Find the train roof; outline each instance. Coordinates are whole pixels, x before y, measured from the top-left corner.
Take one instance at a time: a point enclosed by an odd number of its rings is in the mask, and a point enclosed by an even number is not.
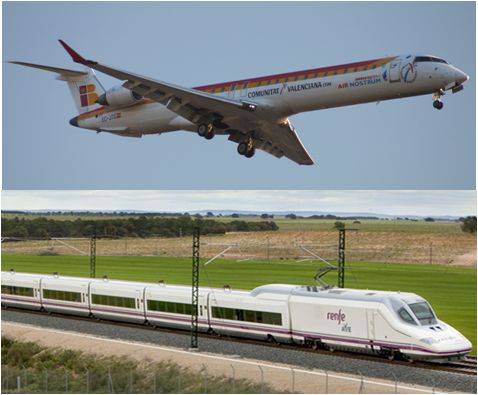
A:
[[[267,298],[284,299],[291,295],[332,299],[377,302],[385,302],[386,300],[399,298],[409,303],[424,299],[414,293],[402,292],[384,291],[341,288],[327,288],[311,285],[271,284],[257,287],[250,291],[236,289],[224,288],[200,287],[200,291],[220,292],[240,296],[246,296]],[[2,271],[2,276],[13,275],[17,275],[23,278],[35,279],[41,277],[52,279],[61,279],[78,282],[79,281],[91,281],[95,283],[109,282],[126,286],[163,287],[168,290],[177,291],[185,291],[190,292],[190,286],[161,283],[138,282],[103,278],[98,278],[94,279],[88,278],[48,274],[38,274],[8,271]]]
[[[414,293],[404,292],[370,290],[341,288],[328,288],[316,286],[293,285],[283,284],[272,284],[258,287],[251,291],[251,296],[257,296],[269,294],[275,294],[292,295],[332,299],[377,302],[383,302],[387,299],[394,298],[399,298],[408,302],[420,300],[424,300]]]

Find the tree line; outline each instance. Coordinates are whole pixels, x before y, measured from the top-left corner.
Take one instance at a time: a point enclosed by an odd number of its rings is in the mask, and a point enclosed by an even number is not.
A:
[[[126,218],[91,220],[79,218],[75,220],[59,220],[42,217],[33,219],[17,218],[2,218],[2,237],[31,238],[72,237],[89,237],[95,234],[99,237],[139,237],[143,238],[155,236],[164,237],[175,237],[192,235],[194,227],[199,227],[202,235],[219,235],[236,231],[244,232],[263,231],[278,231],[278,225],[272,221],[251,221],[235,220],[228,222],[222,222],[210,219],[205,219],[183,216],[176,218],[165,218],[141,216],[134,218]]]

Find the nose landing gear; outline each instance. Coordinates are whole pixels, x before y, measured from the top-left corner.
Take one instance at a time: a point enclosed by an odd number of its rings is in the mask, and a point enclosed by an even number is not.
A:
[[[435,100],[433,103],[433,107],[436,109],[440,110],[442,109],[444,105],[442,101],[438,100]]]
[[[441,90],[433,94],[433,107],[438,110],[440,110],[443,108],[444,104],[440,99],[442,95],[443,96],[445,94],[443,90]]]
[[[250,138],[249,139],[238,144],[237,150],[239,154],[245,156],[246,158],[250,158],[254,156],[255,152],[255,149],[253,145],[253,140],[254,139]]]

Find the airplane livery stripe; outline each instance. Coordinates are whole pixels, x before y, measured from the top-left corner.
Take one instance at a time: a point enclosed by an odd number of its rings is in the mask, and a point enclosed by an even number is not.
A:
[[[244,80],[234,81],[216,84],[197,87],[193,88],[200,90],[213,93],[225,91],[226,87],[233,90],[239,89],[270,85],[278,83],[290,82],[314,78],[318,78],[367,70],[373,69],[384,65],[396,57],[388,57],[372,60],[340,65],[314,69],[267,76]]]

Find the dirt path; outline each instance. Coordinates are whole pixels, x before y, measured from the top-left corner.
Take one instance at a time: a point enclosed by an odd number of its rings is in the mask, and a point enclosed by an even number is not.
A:
[[[451,265],[462,266],[471,266],[476,267],[477,265],[477,253],[476,249],[467,253],[457,256],[451,263]]]
[[[35,342],[43,346],[77,350],[92,354],[104,356],[121,356],[135,359],[141,361],[170,361],[192,370],[201,371],[205,366],[209,375],[224,376],[240,378],[261,382],[261,374],[266,382],[278,391],[288,391],[306,393],[396,393],[432,393],[431,389],[408,385],[399,385],[395,389],[395,383],[373,379],[366,379],[362,381],[360,377],[342,374],[330,373],[326,375],[323,371],[302,369],[280,364],[264,363],[260,361],[199,352],[120,340],[108,339],[80,333],[63,331],[9,322],[2,322],[2,335],[18,340]]]

